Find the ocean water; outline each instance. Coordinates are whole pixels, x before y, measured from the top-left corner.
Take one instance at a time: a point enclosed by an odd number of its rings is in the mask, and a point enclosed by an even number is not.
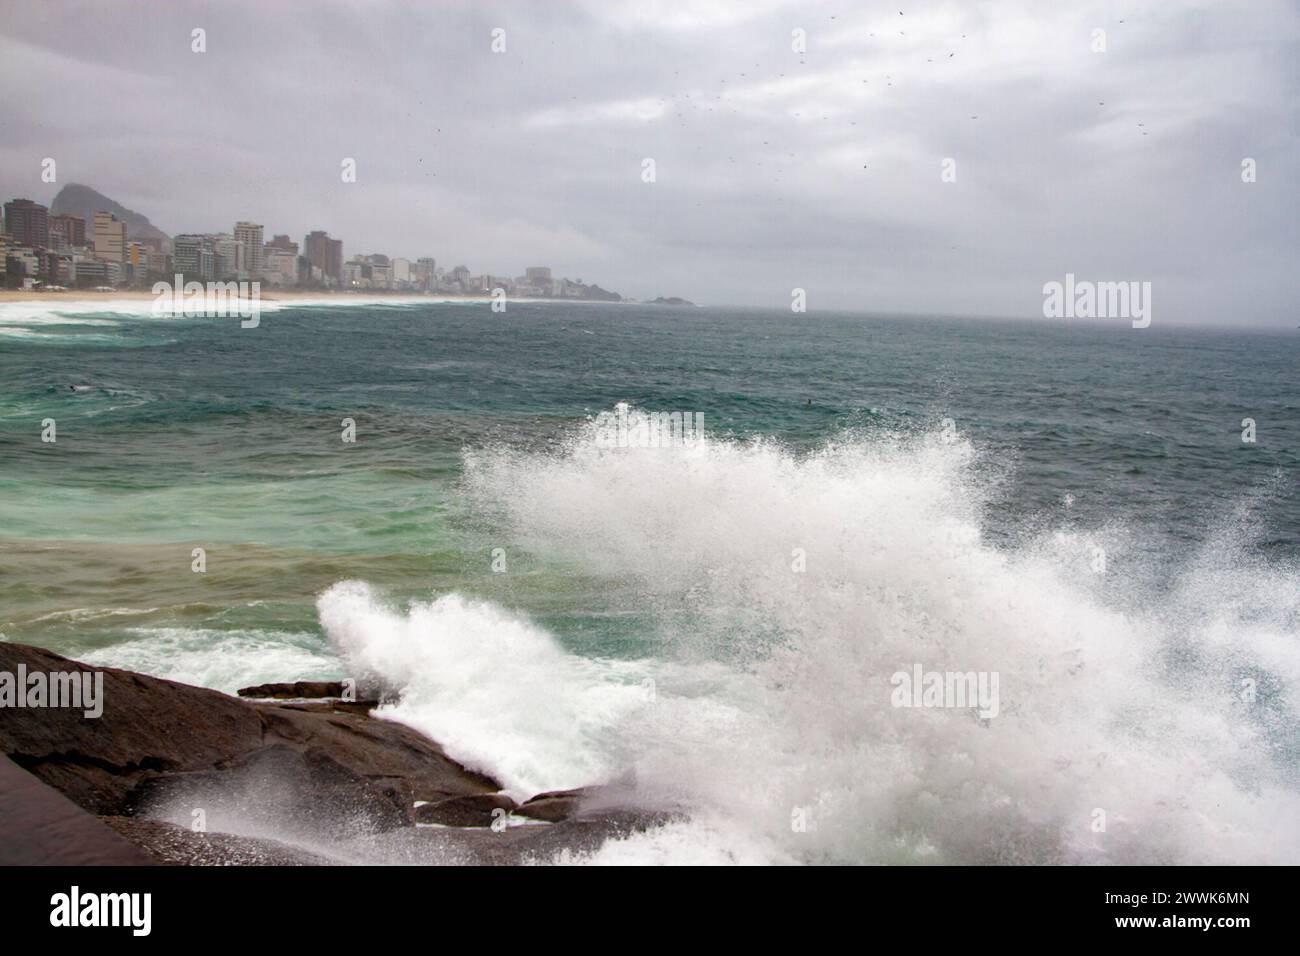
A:
[[[402,693],[384,715],[419,727],[520,795],[604,781],[630,783],[647,805],[680,808],[681,821],[564,862],[1148,863],[1300,862],[1300,333],[1177,328],[1088,320],[1049,322],[516,302],[501,316],[482,304],[361,302],[268,306],[256,330],[229,319],[151,317],[147,304],[0,304],[0,635],[84,659],[231,691],[260,681],[363,676]],[[893,707],[891,675],[916,668],[998,675],[999,709]],[[702,415],[703,437],[668,447],[609,447],[597,418],[623,404],[631,418],[660,411]],[[57,442],[41,442],[42,420],[55,419]]]

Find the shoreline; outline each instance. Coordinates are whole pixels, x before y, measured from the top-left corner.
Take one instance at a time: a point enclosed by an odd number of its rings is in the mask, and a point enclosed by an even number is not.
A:
[[[387,292],[380,290],[352,291],[328,290],[288,290],[276,289],[270,293],[259,292],[259,302],[284,302],[327,299],[350,300],[361,302],[385,301],[404,302],[492,302],[491,295],[470,295]],[[65,292],[47,292],[20,290],[0,290],[0,302],[44,303],[98,301],[153,301],[156,297],[152,292],[144,290],[115,290],[111,292],[69,289]],[[585,302],[598,300],[588,300],[549,298],[508,298],[508,302]]]
[[[350,302],[369,305],[374,304],[458,303],[489,304],[495,301],[490,294],[416,293],[379,290],[308,290],[275,288],[269,292],[259,291],[257,301],[262,303],[341,304]],[[91,303],[95,302],[152,303],[157,297],[150,291],[140,289],[104,291],[70,289],[60,292],[47,292],[28,290],[0,289],[0,304],[41,304],[46,305]],[[507,296],[505,302],[513,304],[548,304],[684,307],[678,304],[628,299],[614,300],[553,297],[523,297]],[[695,303],[684,304],[685,308],[698,307]]]

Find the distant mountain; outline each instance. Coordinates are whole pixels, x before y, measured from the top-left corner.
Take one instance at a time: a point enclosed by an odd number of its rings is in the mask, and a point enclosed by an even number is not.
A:
[[[50,207],[51,215],[74,215],[86,220],[87,235],[91,233],[94,213],[103,211],[110,212],[126,224],[126,236],[131,239],[161,239],[170,247],[170,237],[152,224],[147,217],[130,210],[88,186],[72,183],[63,187],[55,197]]]
[[[688,300],[674,296],[672,297],[658,297],[654,300],[650,300],[647,304],[675,306],[692,306],[695,304]]]
[[[622,300],[622,296],[618,293],[603,289],[599,285],[593,284],[585,287],[582,298],[589,300],[618,302]]]

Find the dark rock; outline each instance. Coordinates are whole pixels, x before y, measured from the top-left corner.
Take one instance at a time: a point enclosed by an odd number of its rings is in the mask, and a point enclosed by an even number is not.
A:
[[[515,811],[517,815],[549,822],[558,822],[575,816],[589,792],[585,787],[572,790],[547,792],[536,795],[517,807]]]
[[[109,865],[119,866],[150,864],[151,858],[113,832],[80,807],[6,758],[0,755],[0,866],[31,865],[60,865],[64,866]]]
[[[255,706],[221,693],[111,669],[103,669],[103,715],[96,719],[84,718],[82,711],[65,709],[0,709],[0,751],[92,813],[122,813],[127,795],[144,775],[209,768],[263,747],[264,721]],[[29,672],[80,672],[97,670],[42,649],[11,643],[0,643],[0,669],[14,673],[22,663]]]
[[[411,825],[410,814],[399,793],[377,786],[318,747],[297,750],[287,744],[275,744],[256,751],[219,770],[157,776],[146,779],[131,796],[133,815],[161,818],[185,825],[197,809],[214,828],[296,835],[313,840],[335,840]]]
[[[495,793],[454,797],[434,803],[426,803],[414,808],[413,816],[416,823],[437,824],[459,827],[489,827],[494,823],[494,811],[504,810],[507,815],[517,807],[514,800],[504,794]]]
[[[378,834],[363,845],[346,846],[340,851],[360,863],[419,865],[513,865],[547,863],[599,850],[607,841],[623,839],[662,825],[674,818],[666,814],[625,810],[607,812],[591,817],[578,817],[551,824],[541,823],[512,826],[498,832],[487,828],[410,828]]]
[[[0,708],[0,751],[29,774],[0,759],[0,862],[161,862],[174,864],[491,863],[543,862],[566,853],[593,851],[605,843],[667,822],[669,815],[636,808],[635,788],[626,781],[596,787],[541,793],[517,808],[495,781],[450,759],[439,745],[404,725],[358,713],[338,711],[338,701],[310,698],[289,704],[244,700],[213,691],[114,669],[96,669],[34,647],[0,642],[0,671],[97,671],[103,673],[103,714],[93,720],[79,710]],[[492,813],[499,808],[539,822],[491,830]],[[105,824],[146,852],[136,853],[73,803],[102,817]],[[413,819],[447,826],[414,828]],[[203,833],[190,830],[191,820],[203,820]]]
[[[440,745],[407,726],[395,722],[351,714],[306,712],[271,704],[254,704],[265,723],[267,744],[279,740],[301,748],[316,747],[371,781],[402,780],[409,784],[415,800],[433,800],[477,793],[492,793],[501,789],[500,784],[489,776],[469,770],[447,756]]]
[[[281,708],[308,712],[325,713],[349,713],[367,717],[373,709],[377,708],[380,704],[379,700],[346,701],[335,699],[323,700],[286,700],[276,704]]]
[[[269,683],[243,688],[237,691],[239,697],[280,699],[299,699],[342,698],[346,687],[342,681],[298,681],[286,683]]]
[[[93,814],[118,816],[161,798],[169,786],[207,786],[205,799],[213,802],[223,786],[231,793],[248,795],[255,781],[273,781],[272,767],[286,772],[285,796],[268,795],[273,807],[294,802],[313,809],[336,799],[346,806],[341,815],[318,817],[329,828],[358,813],[373,816],[373,825],[382,828],[405,824],[414,799],[433,800],[499,791],[500,784],[453,761],[436,742],[403,725],[362,715],[246,701],[214,691],[109,668],[96,669],[35,647],[0,642],[0,670],[15,672],[21,663],[30,671],[103,671],[103,714],[97,720],[84,717],[81,710],[0,708],[0,752]],[[154,778],[189,774],[208,775],[184,778],[176,784],[156,783]]]
[[[195,832],[186,827],[160,821],[115,816],[101,818],[102,822],[158,864],[200,866],[287,866],[338,865],[339,860],[271,839],[246,837],[220,833]]]
[[[673,818],[673,814],[659,809],[649,809],[641,804],[631,778],[624,778],[611,783],[568,790],[543,792],[538,794],[516,807],[514,816],[554,823],[573,821],[595,822],[602,821],[613,821],[642,828],[659,825]]]

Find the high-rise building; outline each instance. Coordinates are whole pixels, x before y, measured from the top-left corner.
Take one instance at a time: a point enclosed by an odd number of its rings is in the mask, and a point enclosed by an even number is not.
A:
[[[339,284],[343,275],[343,253],[341,240],[331,239],[325,231],[313,231],[304,238],[303,252],[313,268],[320,269],[323,278],[329,284]]]
[[[246,255],[246,247],[235,237],[225,234],[210,237],[214,256],[214,276],[222,280],[247,278],[249,273]]]
[[[135,281],[140,281],[146,278],[150,271],[150,248],[140,241],[128,241],[124,256],[127,277]]]
[[[328,234],[318,230],[305,235],[303,242],[303,255],[311,264],[314,269],[319,269],[323,275],[325,270],[326,248],[328,240]]]
[[[125,224],[109,212],[99,211],[94,214],[93,223],[93,241],[95,257],[104,261],[122,264],[124,260],[125,242]]]
[[[263,278],[276,285],[289,286],[298,284],[298,256],[292,251],[274,246],[268,245],[264,264]]]
[[[72,286],[76,274],[73,254],[61,254],[55,253],[57,262],[51,278],[55,283],[66,286]]]
[[[174,269],[189,279],[200,281],[213,279],[215,275],[215,255],[211,238],[205,235],[183,234],[175,237],[173,241],[173,249]]]
[[[343,245],[340,239],[328,239],[326,243],[326,264],[325,275],[337,281],[342,277]]]
[[[262,271],[263,245],[263,225],[242,221],[235,224],[233,232],[234,239],[243,247],[244,267],[253,278],[259,277]]]
[[[54,216],[49,218],[50,241],[55,248],[60,249],[74,246],[81,247],[86,245],[86,239],[85,220],[80,217],[68,214]]]
[[[81,258],[74,261],[74,275],[75,283],[79,286],[111,286],[122,279],[122,266],[117,263],[93,258]]]
[[[434,291],[436,287],[436,260],[431,257],[420,257],[411,269],[413,285],[424,291]]]
[[[299,251],[299,245],[295,242],[287,235],[276,235],[267,244],[268,248],[283,250],[291,253],[296,256]]]
[[[48,207],[27,199],[14,199],[4,204],[4,222],[6,234],[14,237],[20,245],[33,248],[49,246],[49,236]]]
[[[343,284],[350,288],[370,288],[372,279],[372,268],[367,260],[361,256],[356,256],[343,265]]]

